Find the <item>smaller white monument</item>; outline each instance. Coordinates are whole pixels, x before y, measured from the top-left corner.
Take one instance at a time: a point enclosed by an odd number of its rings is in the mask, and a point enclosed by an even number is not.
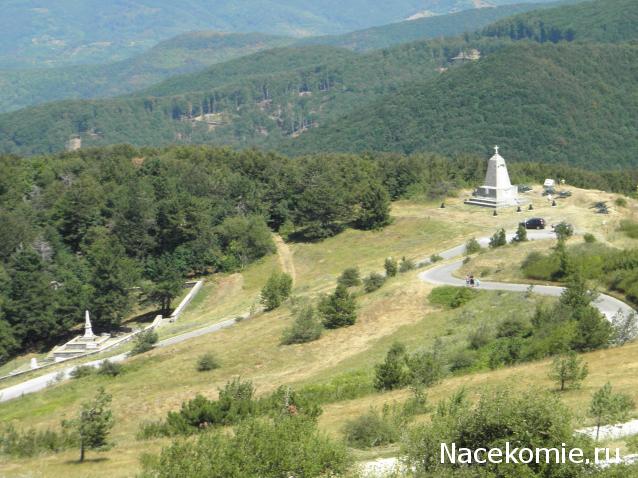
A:
[[[76,337],[62,346],[53,350],[53,357],[57,360],[64,359],[79,355],[93,351],[98,351],[106,345],[110,338],[110,334],[105,334],[97,336],[93,333],[92,328],[89,311],[87,310],[85,313],[84,335]]]
[[[473,194],[471,199],[466,200],[464,204],[495,208],[512,206],[516,206],[520,204],[518,197],[518,187],[511,184],[505,160],[499,153],[499,147],[495,145],[495,154],[489,159],[487,171],[484,185],[476,189]]]

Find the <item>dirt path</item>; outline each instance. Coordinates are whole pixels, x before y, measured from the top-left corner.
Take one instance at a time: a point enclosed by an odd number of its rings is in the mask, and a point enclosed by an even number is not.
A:
[[[294,284],[296,280],[296,273],[293,256],[292,252],[289,247],[281,237],[281,236],[275,234],[273,237],[276,246],[280,264],[283,271],[291,276]]]

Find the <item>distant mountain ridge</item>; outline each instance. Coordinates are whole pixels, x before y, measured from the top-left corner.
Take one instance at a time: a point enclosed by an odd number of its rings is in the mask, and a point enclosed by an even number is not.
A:
[[[0,151],[33,155],[62,149],[69,136],[80,134],[84,147],[123,143],[150,145],[211,143],[241,147],[256,146],[298,154],[328,151],[439,151],[451,154],[470,152],[486,154],[485,145],[496,142],[511,150],[510,158],[568,162],[596,169],[635,165],[638,154],[637,136],[638,48],[634,28],[617,35],[618,43],[586,41],[588,33],[595,31],[576,18],[573,24],[574,41],[545,42],[521,41],[479,33],[453,38],[413,42],[363,54],[327,46],[287,47],[262,52],[214,66],[203,72],[174,78],[139,93],[107,100],[57,102],[0,116]],[[627,0],[597,0],[579,11],[589,24],[596,24],[591,14],[598,15],[600,23],[614,23],[612,18],[630,15],[638,5]],[[543,11],[549,23],[554,11],[558,18],[564,14],[562,7]],[[474,58],[472,50],[480,50],[480,61],[458,61],[454,58]]]
[[[455,36],[465,32],[472,32],[486,26],[495,20],[517,13],[531,10],[544,5],[536,3],[466,10],[459,13],[387,25],[341,35],[301,39],[261,34],[225,34],[207,31],[187,33],[163,42],[147,51],[131,58],[114,63],[101,65],[80,65],[36,70],[0,71],[0,112],[10,111],[50,101],[65,99],[86,99],[117,96],[145,88],[173,76],[199,71],[208,66],[259,51],[290,45],[328,45],[342,47],[357,51],[368,51],[411,41],[446,36]]]
[[[384,0],[324,0],[320,2],[308,0],[268,0],[235,2],[226,0],[182,0],[178,2],[170,0],[3,0],[0,22],[0,69],[13,68],[27,68],[117,61],[141,52],[168,38],[190,31],[207,30],[241,33],[254,32],[297,37],[315,35],[336,34],[400,21],[420,11],[427,10],[437,14],[444,14],[475,7],[473,0],[394,0],[390,3]],[[496,5],[517,3],[511,0],[490,0],[490,4]]]

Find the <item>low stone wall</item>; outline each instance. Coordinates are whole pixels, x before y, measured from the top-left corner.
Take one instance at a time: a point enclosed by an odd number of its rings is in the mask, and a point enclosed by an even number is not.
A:
[[[123,344],[131,340],[140,333],[159,327],[165,322],[163,316],[157,315],[152,324],[117,340],[105,347],[96,351],[92,351],[72,357],[61,359],[54,362],[43,364],[38,367],[10,374],[0,377],[0,381],[10,378],[26,374],[36,370],[40,370],[58,364],[63,363],[93,355],[106,351]],[[191,290],[181,302],[166,321],[171,322],[178,320],[181,315],[203,286],[204,280],[187,283],[186,286],[191,286]]]
[[[196,282],[195,282],[191,289],[185,298],[181,302],[173,312],[169,318],[169,322],[173,322],[177,321],[185,309],[194,298],[201,289],[205,281],[201,280]]]
[[[137,331],[131,333],[117,340],[101,349],[88,352],[71,357],[62,359],[41,365],[37,367],[19,372],[0,377],[0,381],[17,376],[24,375],[33,371],[47,368],[59,364],[68,362],[104,352],[128,342],[132,340],[139,334],[158,327],[163,323],[163,315],[159,315],[154,319],[153,323],[146,327]]]

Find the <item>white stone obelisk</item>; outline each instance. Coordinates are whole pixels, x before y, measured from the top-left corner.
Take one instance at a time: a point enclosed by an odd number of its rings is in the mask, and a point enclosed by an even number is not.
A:
[[[85,313],[85,332],[83,338],[87,339],[95,337],[92,330],[92,325],[90,319],[90,315],[88,310],[86,310]]]

